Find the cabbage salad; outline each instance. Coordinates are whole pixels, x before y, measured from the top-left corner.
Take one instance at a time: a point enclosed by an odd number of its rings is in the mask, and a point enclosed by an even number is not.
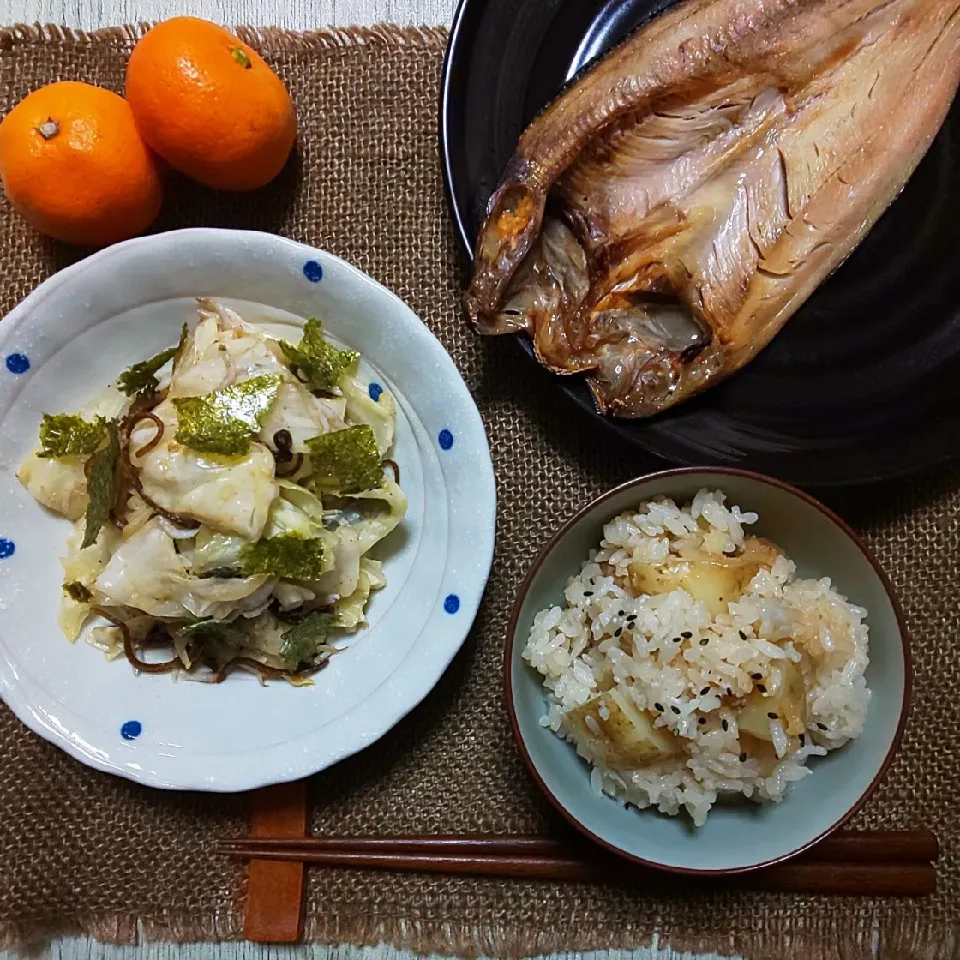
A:
[[[67,543],[58,623],[72,642],[95,615],[108,622],[91,630],[87,639],[111,659],[124,655],[137,670],[150,673],[172,672],[219,683],[235,668],[301,684],[336,652],[336,642],[363,625],[370,594],[386,585],[381,564],[369,551],[401,522],[407,508],[396,465],[387,458],[394,440],[395,401],[385,389],[374,398],[356,378],[358,355],[327,342],[320,321],[308,320],[298,345],[270,337],[219,303],[199,300],[199,322],[191,333],[185,323],[178,345],[133,366],[79,412],[42,416],[39,448],[22,464],[17,477],[38,502],[75,522]]]

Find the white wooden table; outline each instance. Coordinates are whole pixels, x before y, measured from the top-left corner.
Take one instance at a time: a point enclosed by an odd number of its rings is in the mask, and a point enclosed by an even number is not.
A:
[[[0,0],[0,24],[47,22],[85,29],[162,19],[176,15],[190,14],[233,25],[278,26],[299,30],[308,30],[323,26],[368,25],[379,21],[406,24],[450,25],[457,0]]]

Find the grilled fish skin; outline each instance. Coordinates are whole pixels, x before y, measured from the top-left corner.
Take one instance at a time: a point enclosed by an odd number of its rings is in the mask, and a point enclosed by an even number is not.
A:
[[[960,83],[960,0],[687,0],[639,30],[585,74],[527,128],[493,198],[477,242],[472,280],[465,297],[468,318],[482,334],[529,334],[540,362],[559,374],[585,373],[600,411],[629,418],[651,416],[723,379],[753,359],[819,285],[855,248],[902,189],[938,132]]]

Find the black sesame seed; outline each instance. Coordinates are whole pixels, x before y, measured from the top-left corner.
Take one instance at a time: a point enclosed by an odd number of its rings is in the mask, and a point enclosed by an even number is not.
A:
[[[740,637],[745,640],[748,638],[746,632],[740,629],[739,633]]]
[[[761,680],[763,676],[761,673],[752,673],[751,675],[752,679],[757,680]]]
[[[620,637],[623,631],[623,627],[618,627],[615,632],[614,635],[616,637]]]
[[[824,731],[828,729],[826,725],[820,722],[817,723],[818,728]]]
[[[709,640],[709,638],[702,638],[699,642],[701,646],[704,646],[708,644]]]
[[[762,684],[757,684],[757,690],[763,694],[766,693],[766,687]]]
[[[625,616],[625,611],[621,609],[621,610],[618,611],[618,616],[621,617]]]
[[[768,718],[773,719],[777,719],[777,715],[776,713],[771,711],[767,713]]]
[[[664,712],[664,707],[659,703],[655,703],[654,705],[656,710],[660,712]]]
[[[702,725],[706,723],[706,719],[704,717],[700,717],[699,719],[698,717],[698,724]]]
[[[681,633],[681,637],[684,639],[692,639],[693,635],[692,632],[686,631]]]
[[[742,752],[739,757],[739,758],[741,762],[746,762],[747,758],[747,754],[744,752]]]
[[[676,715],[680,715],[681,712],[679,708],[675,705],[671,705],[671,709]]]
[[[595,591],[589,590],[586,591],[582,594],[586,597],[593,596],[594,592]]]
[[[727,696],[728,695],[732,695],[732,689],[728,686],[726,689]]]
[[[676,643],[680,643],[681,641],[681,637],[678,636],[673,638],[673,642]]]
[[[729,724],[727,720],[728,719],[723,719],[722,722],[722,729],[726,732],[729,728]]]
[[[710,692],[710,690],[709,686],[708,686],[701,689],[700,694],[702,697]]]
[[[632,622],[631,623],[637,619],[637,615],[635,614],[630,614],[627,618],[628,622]]]

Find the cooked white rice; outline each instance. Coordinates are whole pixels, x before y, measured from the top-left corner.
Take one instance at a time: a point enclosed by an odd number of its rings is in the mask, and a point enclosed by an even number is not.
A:
[[[559,735],[575,740],[569,712],[616,687],[660,729],[675,735],[676,752],[629,769],[612,769],[582,735],[575,738],[577,749],[593,766],[593,787],[623,802],[673,815],[684,809],[701,826],[718,796],[736,794],[759,801],[781,801],[792,782],[808,775],[807,757],[824,755],[861,733],[870,697],[863,675],[868,663],[867,611],[850,603],[832,587],[830,579],[796,579],[794,563],[781,554],[749,581],[743,594],[712,619],[705,603],[681,588],[655,595],[636,595],[630,580],[631,564],[660,564],[676,556],[734,556],[744,547],[744,526],[756,522],[757,516],[726,505],[723,492],[703,490],[683,509],[669,499],[653,499],[607,523],[600,546],[565,587],[566,606],[546,609],[536,615],[523,656],[542,676],[549,693],[549,711],[541,722]],[[800,665],[805,691],[804,735],[788,738],[779,719],[771,720],[768,742],[739,731],[736,714],[748,695],[767,696],[763,681],[784,659]],[[596,716],[585,719],[588,730],[598,734],[600,720],[610,719],[602,703]]]

